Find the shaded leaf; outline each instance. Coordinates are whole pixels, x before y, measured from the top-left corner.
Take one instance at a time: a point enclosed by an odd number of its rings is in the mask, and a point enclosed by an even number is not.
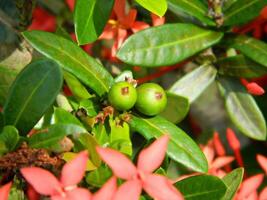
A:
[[[104,165],[102,165],[95,170],[86,175],[86,181],[87,183],[96,187],[101,187],[112,175],[112,173],[108,167]]]
[[[149,28],[135,34],[131,36],[124,42],[122,46],[119,50],[117,54],[118,58],[126,63],[133,65],[148,67],[155,67],[175,64],[219,42],[223,35],[222,33],[212,31],[203,29],[191,24],[186,24],[178,23],[176,24],[168,24],[160,26]]]
[[[136,0],[136,2],[140,4],[140,5],[148,10],[153,13],[161,17],[164,15],[167,10],[167,1],[165,0],[156,0],[158,1],[150,0]]]
[[[204,155],[198,146],[186,133],[176,126],[170,122],[161,117],[157,116],[152,118],[146,118],[134,115],[130,115],[130,120],[126,122],[128,122],[131,128],[137,132],[143,135],[146,139],[157,138],[163,135],[168,134],[170,138],[168,146],[167,155],[174,160],[196,171],[203,172],[207,172],[207,161]]]
[[[7,147],[9,151],[11,151],[15,150],[15,148],[20,139],[19,136],[18,130],[13,126],[5,126],[2,131],[0,135],[0,140],[4,142],[6,147]]]
[[[207,65],[202,65],[184,76],[175,83],[173,85],[169,90],[169,92],[179,95],[183,96],[189,99],[189,102],[192,103],[215,79],[217,72],[217,71],[213,66]]]
[[[69,112],[61,108],[56,108],[55,107],[54,112],[55,123],[66,124],[66,125],[71,124],[77,125],[83,127],[82,123],[73,115]]]
[[[86,99],[81,101],[79,105],[79,108],[84,110],[86,112],[87,116],[92,117],[94,117],[99,113],[100,109],[99,103],[93,100],[95,99],[92,98],[90,99]]]
[[[226,108],[231,119],[233,123],[237,126],[240,131],[249,137],[258,140],[266,140],[266,126],[264,118],[261,112],[252,96],[246,92],[245,88],[241,84],[239,81],[231,78],[220,78],[218,82],[225,101]]]
[[[112,10],[114,2],[114,0],[77,0],[75,5],[74,18],[75,31],[79,45],[83,45],[84,44],[93,42],[100,36],[104,29],[105,25],[109,18],[109,16]]]
[[[29,41],[32,46],[45,55],[53,59],[59,63],[62,67],[65,70],[76,76],[79,79],[86,85],[93,89],[98,95],[102,95],[108,91],[110,86],[114,82],[112,77],[107,70],[104,69],[102,65],[77,46],[72,42],[66,39],[51,33],[40,31],[28,31],[23,33],[23,36]]]
[[[77,153],[69,152],[67,152],[63,154],[63,159],[67,162],[68,162],[74,159],[77,155]],[[91,171],[97,169],[97,167],[93,164],[91,160],[88,159],[87,162],[86,167],[86,171]]]
[[[60,90],[62,85],[62,74],[60,69],[58,65],[54,62],[50,60],[44,59],[29,64],[18,76],[12,85],[4,107],[4,117],[6,125],[14,125],[19,131],[23,135],[27,134],[30,129],[36,124],[43,115],[47,109],[51,106]]]

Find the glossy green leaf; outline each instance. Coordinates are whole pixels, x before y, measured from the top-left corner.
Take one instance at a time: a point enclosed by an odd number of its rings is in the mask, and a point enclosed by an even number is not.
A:
[[[55,108],[54,111],[54,115],[55,123],[66,124],[73,124],[83,127],[82,123],[72,114],[65,110],[61,108]]]
[[[146,29],[135,34],[131,36],[124,42],[122,46],[119,50],[117,54],[118,58],[126,63],[133,65],[148,67],[154,67],[170,65],[177,63],[219,42],[223,35],[222,33],[212,31],[203,29],[191,24],[186,24],[179,23],[175,24],[168,24],[151,28]]]
[[[258,16],[262,8],[266,5],[267,5],[267,1],[265,0],[238,0],[231,4],[231,5],[228,9],[224,11],[224,25],[236,25],[245,23],[249,21]]]
[[[15,148],[17,144],[19,141],[19,134],[17,129],[13,126],[5,126],[0,134],[0,140],[4,142],[6,147],[7,147],[9,151],[11,151],[15,150]]]
[[[122,122],[122,124],[118,123],[120,122],[118,118],[115,118],[114,121],[111,117],[109,121],[110,129],[110,146],[115,149],[119,150],[121,152],[130,156],[132,155],[132,145],[130,137],[130,130],[129,126],[126,122]]]
[[[193,0],[168,0],[168,7],[172,12],[177,13],[184,12],[191,16],[193,16],[198,19],[203,23],[207,24],[208,25],[215,26],[216,24],[212,19],[207,16],[208,14],[208,7],[205,6],[201,1],[197,0],[191,1]]]
[[[80,134],[82,133],[86,133],[87,132],[83,127],[73,124],[55,124],[49,127],[47,132],[43,132],[32,135],[28,140],[29,146],[33,148],[45,148],[49,149],[51,148],[66,136],[72,135],[75,137]]]
[[[202,152],[196,143],[182,130],[173,124],[162,117],[158,116],[151,118],[146,118],[138,116],[131,115],[128,122],[131,128],[144,136],[146,139],[157,138],[167,133],[170,137],[169,145],[168,146],[167,155],[174,160],[182,164],[187,167],[199,172],[206,172],[208,168],[207,160]]]
[[[92,96],[87,90],[80,82],[76,77],[71,74],[67,72],[64,72],[64,79],[66,82],[73,95],[73,96],[79,100],[87,99],[92,97]]]
[[[210,199],[210,200],[214,199],[218,200],[222,198],[224,195],[226,191],[226,186],[222,180],[215,176],[205,175],[200,175],[196,176],[193,176],[182,180],[174,184],[183,195],[185,199],[186,200],[206,200]]]
[[[258,140],[266,140],[266,124],[263,116],[260,110],[252,96],[246,92],[245,88],[241,84],[238,80],[230,78],[220,78],[218,83],[222,94],[225,100],[226,108],[231,119],[233,123],[237,126],[240,131],[249,137]]]
[[[183,96],[189,99],[189,102],[192,103],[214,80],[216,76],[217,72],[217,70],[212,66],[207,65],[203,65],[190,72],[184,76],[175,83],[172,86],[169,90],[169,92],[179,95]]]
[[[45,112],[53,103],[62,86],[62,73],[59,66],[51,60],[43,59],[30,64],[18,75],[16,79],[13,83],[10,89],[8,97],[4,107],[4,116],[6,125],[14,125],[18,129],[20,133],[25,135],[38,121],[42,117]]]
[[[67,39],[73,42],[71,35],[61,26],[59,24],[59,27],[58,25],[55,33],[60,36],[65,38],[66,39]]]
[[[23,36],[29,41],[32,46],[43,54],[52,59],[58,62],[62,67],[65,70],[76,76],[79,79],[86,85],[94,90],[98,95],[102,95],[108,91],[110,86],[113,82],[113,79],[109,72],[98,62],[87,54],[87,53],[77,46],[72,42],[64,38],[51,33],[40,31],[28,31],[23,33]]]
[[[256,39],[243,35],[241,35],[233,39],[230,39],[226,42],[230,45],[229,46],[234,48],[242,53],[254,61],[266,67],[267,67],[267,45],[266,43]]]
[[[244,170],[243,168],[238,168],[234,170],[230,172],[230,173],[223,177],[223,181],[227,187],[227,190],[222,200],[232,200],[238,189],[241,183],[243,178]]]
[[[190,107],[189,101],[188,99],[182,96],[169,92],[167,92],[167,105],[165,109],[162,113],[160,113],[161,116],[173,123],[178,123],[183,120],[186,116],[189,110],[189,105]]]
[[[96,151],[96,146],[98,146],[98,144],[95,138],[95,137],[90,134],[81,134],[79,138],[78,139],[81,144],[88,150],[90,157],[90,158],[95,166],[98,167],[101,165],[101,159],[97,152]]]
[[[218,67],[218,72],[219,74],[232,76],[246,78],[254,78],[262,76],[266,74],[267,74],[267,68],[247,58],[242,55],[236,55],[238,56],[233,56],[221,59],[218,60],[215,65]]]
[[[151,12],[161,17],[166,13],[167,9],[167,1],[165,0],[156,0],[158,1],[152,0],[134,0],[143,7],[150,11]]]
[[[100,109],[100,107],[99,102],[95,101],[92,97],[92,99],[86,99],[80,102],[79,107],[79,109],[83,109],[86,113],[86,115],[90,117],[94,117],[99,113]]]
[[[107,128],[104,124],[98,123],[100,124],[96,124],[93,128],[92,132],[94,135],[98,143],[102,146],[109,146],[109,136],[107,132]]]
[[[77,0],[75,5],[74,18],[75,31],[79,45],[81,45],[93,42],[100,36],[108,20],[113,7],[114,1],[115,0]]]

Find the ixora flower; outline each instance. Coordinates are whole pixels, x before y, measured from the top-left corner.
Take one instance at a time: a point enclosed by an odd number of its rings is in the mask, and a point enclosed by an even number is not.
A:
[[[49,196],[53,200],[104,200],[111,200],[113,195],[115,192],[117,187],[116,184],[116,178],[114,177],[108,180],[105,184],[99,191],[92,195],[88,189],[82,188],[77,187],[77,185],[82,179],[85,173],[86,168],[86,164],[88,157],[87,151],[83,151],[77,155],[77,157],[70,162],[64,165],[61,174],[60,180],[57,179],[53,174],[48,171],[41,168],[36,167],[32,167],[22,168],[21,172],[24,177],[32,186],[37,192],[43,195]]]
[[[137,167],[124,155],[115,150],[109,148],[105,148],[97,147],[97,151],[100,155],[102,159],[112,170],[114,175],[122,179],[126,180],[118,189],[114,196],[114,200],[138,200],[143,188],[151,197],[152,197],[158,200],[182,200],[183,198],[179,191],[172,185],[170,180],[168,180],[165,176],[154,174],[153,175],[153,171],[157,169],[161,164],[165,156],[166,151],[169,137],[166,135],[158,139],[148,147],[142,150],[138,158]]]

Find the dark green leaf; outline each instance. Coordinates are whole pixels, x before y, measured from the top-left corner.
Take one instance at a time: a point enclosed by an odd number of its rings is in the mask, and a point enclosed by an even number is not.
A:
[[[243,35],[241,35],[233,39],[228,40],[227,43],[232,47],[244,54],[246,56],[258,63],[266,67],[267,67],[267,44],[259,40]]]
[[[70,34],[61,26],[58,26],[55,33],[60,36],[65,38],[66,39],[67,39],[73,42],[73,41]]]
[[[186,13],[197,18],[198,19],[202,22],[208,25],[215,26],[216,24],[212,19],[207,16],[208,14],[208,9],[201,1],[197,0],[191,1],[193,0],[168,0],[168,6],[171,11],[175,13],[179,13],[181,11]]]
[[[203,29],[191,24],[184,24],[179,23],[175,24],[168,24],[151,28],[146,29],[131,36],[125,41],[116,56],[123,61],[129,64],[140,66],[149,67],[154,67],[170,65],[177,63],[219,42],[223,35],[222,33],[212,31]]]
[[[170,122],[159,116],[151,118],[147,118],[131,115],[129,121],[130,127],[139,133],[143,135],[146,139],[157,138],[167,133],[170,137],[169,145],[168,146],[167,155],[174,160],[196,171],[202,172],[206,172],[208,167],[206,158],[196,143],[182,130]]]
[[[212,66],[208,65],[204,65],[197,68],[191,72],[187,74],[177,81],[169,90],[169,92],[186,97],[188,98],[190,103],[194,101],[214,80],[216,76],[217,72],[217,70]]]
[[[265,0],[236,0],[224,13],[224,25],[236,25],[245,23],[251,20],[259,15],[259,13],[264,6],[267,5],[267,1]]]
[[[34,126],[43,115],[48,108],[52,105],[62,85],[62,73],[59,66],[54,62],[50,60],[44,59],[32,63],[27,66],[17,77],[10,89],[8,97],[4,107],[4,116],[6,125],[14,125],[18,129],[21,134],[27,134],[30,129]]]
[[[91,185],[96,187],[100,187],[112,176],[112,172],[110,170],[106,165],[103,165],[101,166],[95,170],[89,173],[86,177],[86,182]]]
[[[45,148],[49,149],[51,148],[66,136],[70,135],[74,135],[74,137],[82,133],[86,133],[87,131],[82,127],[77,125],[71,124],[56,124],[51,126],[50,126],[47,132],[43,132],[35,134],[30,137],[28,141],[29,142],[29,146],[33,148]]]
[[[185,199],[186,200],[209,200],[207,199],[213,200],[217,200],[221,199],[224,195],[227,189],[223,181],[217,177],[216,176],[204,175],[197,175],[199,176],[195,176],[184,179],[174,184],[183,195]]]
[[[151,12],[161,17],[164,15],[167,10],[167,4],[166,0],[156,0],[158,1],[152,0],[134,0],[137,2],[143,7],[150,11]]]
[[[19,137],[18,130],[13,126],[5,126],[2,131],[0,135],[0,140],[4,142],[6,147],[7,147],[9,151],[11,151],[15,150],[15,148],[17,144],[19,141]]]
[[[0,139],[0,157],[9,151],[9,150],[6,146],[3,140],[2,142]]]
[[[239,187],[241,183],[243,178],[244,170],[243,168],[237,168],[222,178],[223,181],[227,187],[227,190],[222,200],[232,200]]]
[[[71,73],[81,80],[83,83],[93,89],[98,95],[102,95],[108,91],[110,86],[113,82],[113,79],[109,72],[103,68],[101,64],[91,57],[84,51],[72,42],[66,39],[51,33],[40,31],[28,31],[23,33],[24,36],[33,46],[35,48],[46,56],[51,58],[58,62],[66,71]]]
[[[82,45],[88,43],[94,42],[101,34],[105,26],[105,25],[109,18],[114,2],[114,0],[77,0],[75,6],[74,17],[75,31],[79,45]]]
[[[236,55],[238,56],[233,56],[221,59],[220,59],[216,62],[216,66],[218,66],[218,73],[231,76],[247,78],[253,78],[262,76],[266,74],[267,74],[267,68],[247,58],[242,55]]]
[[[65,124],[73,124],[83,127],[82,123],[73,115],[67,111],[61,108],[55,108],[54,115],[55,121],[56,123]]]
[[[167,99],[168,99],[166,108],[165,109],[160,115],[168,120],[173,123],[178,123],[184,119],[184,118],[187,114],[189,110],[189,100],[186,98],[182,96],[180,96],[170,92],[167,92]]]
[[[263,116],[255,101],[251,95],[247,93],[244,88],[238,80],[230,78],[220,78],[218,82],[225,101],[226,108],[231,119],[233,123],[237,126],[240,131],[249,137],[258,140],[266,140],[266,124]]]

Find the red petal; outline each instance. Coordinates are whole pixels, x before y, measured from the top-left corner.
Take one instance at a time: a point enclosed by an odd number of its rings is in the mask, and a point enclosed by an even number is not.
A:
[[[137,14],[137,10],[135,9],[131,9],[127,15],[128,16],[123,17],[125,18],[120,19],[120,24],[124,26],[126,30],[127,29],[130,28],[133,24],[135,21]]]
[[[125,11],[126,1],[124,0],[115,0],[114,7],[115,15],[116,13],[117,17],[119,20],[124,18],[125,16]]]
[[[132,24],[131,28],[134,33],[135,33],[141,30],[148,28],[150,26],[146,23],[141,21],[136,21]]]
[[[227,128],[226,133],[227,140],[231,148],[235,151],[235,150],[239,150],[240,148],[240,143],[233,130],[229,128]]]
[[[160,166],[164,159],[168,144],[169,138],[169,136],[165,135],[155,141],[148,147],[142,150],[140,154],[139,154],[137,166],[138,170],[140,170],[146,172],[152,172]]]
[[[65,164],[62,170],[61,175],[61,183],[62,183],[64,187],[71,186],[78,184],[82,179],[84,175],[86,170],[86,166],[88,158],[88,155],[87,151],[82,151],[72,160],[69,163]]]
[[[267,198],[267,187],[265,187],[261,192],[259,196],[259,200],[266,200]]]
[[[151,15],[153,26],[157,26],[162,25],[165,23],[165,18],[164,17],[160,17],[152,13],[151,14]]]
[[[44,195],[49,195],[58,194],[62,192],[61,184],[60,183],[54,175],[48,171],[41,168],[35,167],[29,167],[27,168],[23,168],[19,171],[21,171],[21,173],[27,181],[29,183],[30,183],[37,192]]]
[[[135,180],[131,180],[127,181],[120,186],[117,191],[113,200],[139,200],[139,197],[142,191],[142,185],[140,181],[136,179]]]
[[[131,161],[131,160],[121,153],[115,150],[109,148],[105,148],[97,147],[97,151],[101,157],[103,161],[107,163],[107,164],[112,170],[115,176],[116,176],[119,178],[126,179],[130,179],[136,176],[137,172],[136,168]]]
[[[175,188],[167,178],[163,176],[154,174],[150,174],[146,175],[144,180],[143,183],[143,187],[146,192],[152,197],[155,199],[160,200],[183,200],[183,198],[179,191]]]
[[[257,191],[258,188],[261,184],[264,178],[264,176],[263,174],[260,174],[253,176],[247,179],[242,183],[239,194],[238,195],[240,199],[245,198],[252,194],[253,192]]]
[[[113,177],[109,179],[102,187],[102,188],[93,195],[93,200],[111,200],[116,191],[117,187],[117,182],[116,177]]]
[[[249,82],[246,86],[248,93],[250,93],[250,94],[259,96],[264,94],[265,93],[264,89],[257,84],[258,83],[252,82],[250,84]]]
[[[72,200],[91,200],[92,196],[90,192],[88,192],[90,191],[84,188],[77,188],[66,192],[67,196],[67,198],[65,199]]]
[[[226,155],[225,149],[220,139],[218,132],[214,132],[214,136],[213,139],[214,145],[216,152],[219,156],[223,156]]]
[[[226,165],[232,163],[230,162],[234,161],[235,158],[231,156],[223,156],[216,158],[211,165],[210,168],[214,169],[218,169]]]
[[[66,0],[66,2],[71,11],[73,11],[75,6],[75,0]]]
[[[267,157],[266,157],[262,155],[258,154],[256,158],[257,158],[257,160],[261,167],[264,171],[267,176]]]
[[[34,189],[30,184],[28,184],[27,191],[27,196],[29,200],[39,200],[40,198],[40,196]]]
[[[4,185],[0,188],[0,199],[3,200],[8,200],[9,193],[12,186],[12,182],[10,182]]]

